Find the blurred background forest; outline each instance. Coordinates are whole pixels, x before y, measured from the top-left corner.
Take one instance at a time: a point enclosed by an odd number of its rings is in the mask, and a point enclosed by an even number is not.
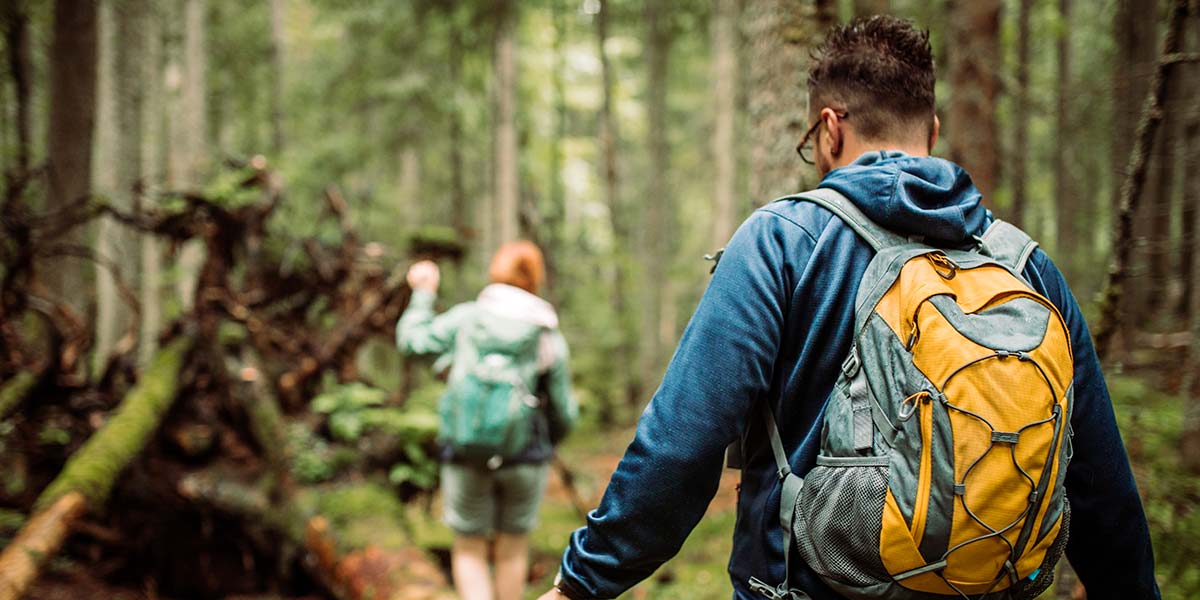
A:
[[[400,359],[390,335],[408,296],[402,270],[416,258],[437,258],[445,270],[442,306],[469,299],[483,283],[490,252],[503,240],[525,237],[543,246],[550,266],[547,296],[560,310],[585,423],[564,449],[534,543],[533,590],[548,584],[567,536],[598,497],[705,286],[714,253],[751,211],[776,197],[816,185],[816,175],[792,150],[809,125],[804,84],[809,55],[827,28],[861,14],[896,13],[932,30],[943,136],[933,152],[965,166],[995,213],[1026,228],[1060,265],[1101,341],[1117,411],[1150,518],[1165,598],[1200,598],[1200,278],[1196,233],[1200,220],[1200,2],[1182,0],[264,0],[4,0],[0,46],[0,202],[0,545],[31,534],[39,553],[0,557],[0,598],[439,597],[450,533],[435,523],[434,408],[441,386],[421,361]],[[725,598],[736,474],[730,472],[707,518],[674,562],[628,595],[637,598]],[[1054,593],[1070,597],[1070,577]]]

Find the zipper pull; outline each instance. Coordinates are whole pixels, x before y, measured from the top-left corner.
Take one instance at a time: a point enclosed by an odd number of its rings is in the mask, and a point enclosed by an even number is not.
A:
[[[761,594],[771,600],[780,600],[780,596],[776,588],[754,577],[749,578],[749,587],[751,591]]]

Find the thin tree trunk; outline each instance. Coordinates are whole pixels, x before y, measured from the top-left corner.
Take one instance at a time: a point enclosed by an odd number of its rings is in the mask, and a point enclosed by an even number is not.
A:
[[[647,146],[649,153],[649,171],[645,197],[646,217],[642,243],[644,286],[642,333],[642,381],[653,382],[658,377],[664,354],[664,304],[671,301],[665,290],[673,253],[672,218],[674,203],[668,181],[669,165],[669,141],[667,137],[667,106],[670,48],[672,42],[670,29],[668,7],[662,0],[645,0],[643,19],[646,27],[647,95]]]
[[[517,3],[513,0],[500,0],[497,4],[497,26],[493,49],[494,127],[495,134],[493,171],[494,185],[494,245],[516,240],[519,236],[518,216],[519,210],[518,144],[516,126],[517,76],[516,41]]]
[[[165,177],[165,145],[163,43],[164,12],[158,3],[152,3],[145,28],[146,45],[144,82],[142,172],[145,192],[141,199],[143,209],[154,209]],[[162,248],[157,238],[151,235],[141,235],[141,279],[140,292],[141,318],[138,362],[145,367],[157,351],[157,341],[162,323]]]
[[[1153,327],[1158,324],[1167,305],[1168,287],[1172,272],[1171,265],[1171,231],[1172,203],[1175,193],[1175,166],[1178,156],[1177,131],[1180,127],[1178,111],[1182,108],[1179,86],[1173,83],[1169,85],[1165,100],[1161,129],[1151,154],[1144,201],[1139,215],[1135,215],[1135,220],[1143,220],[1145,269],[1144,276],[1138,286],[1136,313],[1143,327]]]
[[[560,301],[560,279],[562,272],[559,266],[564,260],[565,245],[563,228],[566,202],[562,176],[564,157],[562,145],[567,133],[566,73],[567,67],[566,53],[567,19],[568,9],[560,2],[554,4],[553,13],[555,33],[553,47],[555,60],[552,81],[554,93],[554,131],[549,163],[548,206],[543,219],[544,250],[546,257],[546,277],[545,294],[553,303]]]
[[[113,86],[111,90],[116,108],[116,134],[114,147],[107,149],[116,160],[116,182],[110,193],[113,204],[126,209],[138,208],[142,192],[142,110],[145,69],[143,64],[147,0],[124,0],[110,4],[114,25],[109,42],[114,53]],[[96,273],[97,287],[97,333],[94,358],[97,370],[105,364],[121,333],[131,328],[132,313],[119,296],[115,278],[108,269],[98,268]],[[137,271],[137,246],[131,233],[106,216],[100,223],[98,239],[98,254],[122,265],[135,265],[130,271]],[[133,279],[127,271],[123,276]]]
[[[1169,79],[1178,64],[1170,59],[1180,51],[1183,30],[1188,12],[1188,0],[1174,0],[1170,24],[1141,115],[1129,160],[1128,175],[1123,182],[1114,243],[1114,257],[1105,288],[1100,320],[1094,338],[1101,361],[1110,355],[1113,335],[1121,325],[1121,303],[1129,267],[1134,216],[1146,181],[1150,150],[1153,146],[1163,117],[1163,108],[1169,87]]]
[[[1071,117],[1070,98],[1074,90],[1071,78],[1071,0],[1059,0],[1060,23],[1067,24],[1059,28],[1057,44],[1058,70],[1056,120],[1057,125],[1055,157],[1055,195],[1057,210],[1056,226],[1057,232],[1056,248],[1059,264],[1069,281],[1073,280],[1077,258],[1075,252],[1080,247],[1077,232],[1081,230],[1078,226],[1084,211],[1089,209],[1082,206],[1078,200],[1072,178],[1073,162],[1069,156],[1070,150],[1069,140],[1073,139]]]
[[[451,104],[449,119],[449,159],[451,174],[451,220],[452,226],[462,240],[468,238],[468,221],[467,196],[464,182],[463,133],[461,107],[457,101]],[[463,45],[461,32],[456,24],[450,27],[449,54],[449,75],[451,85],[457,89],[462,85],[461,76]]]
[[[284,30],[285,0],[269,0],[271,39],[272,77],[270,95],[270,110],[272,153],[277,161],[282,154],[284,149],[283,105],[285,88],[285,41]]]
[[[631,218],[621,198],[617,152],[619,136],[614,107],[614,83],[613,68],[607,53],[609,3],[605,0],[599,0],[598,12],[595,17],[597,48],[601,63],[602,97],[599,120],[605,198],[613,236],[614,273],[612,296],[612,309],[620,328],[619,342],[613,352],[627,364],[637,364],[638,330],[634,308],[630,302],[630,284],[634,279],[632,260],[627,251],[633,238],[630,225]],[[641,391],[640,373],[632,369],[616,369],[614,388],[622,394],[627,405],[633,405],[639,400]],[[600,419],[603,424],[615,423],[615,409],[609,400],[600,406]]]
[[[1029,153],[1028,133],[1030,113],[1030,89],[1029,80],[1031,25],[1031,15],[1035,0],[1020,0],[1018,12],[1016,83],[1016,113],[1014,117],[1014,146],[1012,154],[1013,164],[1013,200],[1009,220],[1019,227],[1024,227],[1027,201],[1027,169]]]
[[[1188,471],[1200,475],[1200,262],[1195,255],[1200,245],[1197,235],[1200,231],[1200,109],[1192,102],[1184,116],[1186,127],[1184,134],[1185,150],[1183,204],[1183,238],[1180,254],[1184,284],[1183,305],[1191,333],[1191,343],[1188,353],[1188,361],[1184,366],[1183,394],[1187,401],[1184,413],[1184,427],[1180,445],[1181,462]],[[1200,89],[1200,64],[1181,65],[1186,75],[1186,97],[1195,98]],[[1200,48],[1200,2],[1193,2],[1191,16],[1197,27],[1193,30],[1192,49]]]
[[[12,79],[15,96],[16,134],[17,141],[16,156],[16,167],[12,175],[18,178],[25,178],[32,159],[32,103],[33,79],[34,75],[31,58],[30,21],[27,5],[22,0],[12,0],[5,9],[5,44],[7,52],[9,73]]]
[[[171,116],[169,138],[168,186],[174,190],[199,188],[203,184],[208,168],[206,77],[207,68],[206,49],[206,0],[183,0],[179,36],[182,40],[182,47],[177,49],[173,58],[174,84],[173,104],[168,111]],[[183,245],[178,260],[177,290],[184,310],[189,310],[194,303],[200,268],[204,260],[204,246],[202,241],[194,240]]]
[[[950,9],[950,45],[954,49],[950,56],[951,101],[945,129],[949,143],[949,158],[960,165],[968,172],[987,203],[992,203],[1000,175],[998,130],[996,120],[996,105],[1000,90],[1000,57],[999,34],[1002,4],[1001,0],[953,0]]]
[[[46,207],[48,211],[59,211],[89,194],[91,189],[93,132],[95,123],[97,62],[97,0],[56,0],[54,7],[54,26],[50,52],[50,109],[47,128],[48,182]],[[83,270],[78,264],[60,260],[47,260],[39,266],[39,277],[53,297],[68,303],[77,313],[83,314],[83,299],[86,295]],[[62,242],[68,244],[82,244],[82,235],[74,230],[65,234]]]
[[[744,15],[745,37],[749,41],[747,58],[750,72],[749,112],[751,148],[750,153],[750,192],[757,202],[764,203],[782,195],[800,191],[816,182],[815,172],[805,168],[794,150],[810,121],[806,84],[806,75],[810,62],[810,53],[823,36],[823,25],[827,11],[812,0],[747,0]]]
[[[712,140],[712,158],[714,165],[714,212],[712,236],[712,243],[721,246],[732,236],[737,221],[737,151],[736,130],[739,69],[738,60],[738,22],[740,7],[740,0],[717,0],[715,11],[712,22],[714,125]]]

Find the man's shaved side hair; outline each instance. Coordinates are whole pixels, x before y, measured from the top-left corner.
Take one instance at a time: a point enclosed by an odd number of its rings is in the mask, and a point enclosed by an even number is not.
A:
[[[807,84],[813,113],[824,106],[844,110],[850,115],[848,122],[861,137],[872,141],[902,139],[929,135],[932,130],[935,107],[934,66],[928,31],[916,28],[910,21],[887,15],[879,15],[854,20],[831,31],[824,42],[815,50]]]

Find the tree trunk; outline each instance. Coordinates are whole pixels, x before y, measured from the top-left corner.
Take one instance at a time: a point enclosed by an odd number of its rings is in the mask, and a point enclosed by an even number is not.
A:
[[[1122,305],[1128,276],[1134,225],[1134,217],[1145,186],[1151,149],[1154,145],[1163,117],[1163,107],[1168,94],[1170,78],[1177,64],[1169,59],[1180,51],[1182,34],[1188,11],[1188,0],[1174,0],[1170,25],[1163,42],[1163,49],[1156,66],[1152,82],[1145,101],[1129,158],[1128,174],[1123,182],[1114,243],[1114,256],[1105,287],[1101,308],[1100,322],[1094,334],[1097,350],[1102,362],[1111,354],[1113,336],[1122,326]]]
[[[665,293],[673,252],[673,220],[674,202],[668,180],[670,151],[667,129],[667,104],[670,51],[672,40],[669,9],[662,0],[645,0],[643,19],[646,28],[647,94],[647,145],[649,156],[649,170],[645,198],[646,220],[642,231],[643,305],[641,368],[643,382],[657,381],[663,358],[666,334],[664,330],[664,307],[672,299]]]
[[[165,175],[164,63],[163,32],[165,17],[162,7],[155,2],[150,8],[145,30],[146,43],[144,79],[142,173],[145,193],[141,196],[142,208],[149,210],[155,208]],[[157,341],[162,324],[162,247],[156,236],[143,234],[140,238],[141,270],[140,294],[141,318],[138,360],[145,367],[157,351]]]
[[[619,324],[620,336],[613,354],[623,357],[625,364],[637,364],[638,340],[637,316],[630,300],[632,283],[634,279],[632,260],[627,250],[633,240],[631,224],[633,216],[621,198],[617,152],[619,136],[614,106],[614,81],[613,68],[607,52],[609,5],[607,0],[600,0],[595,20],[597,39],[597,50],[601,61],[602,99],[599,118],[600,128],[599,136],[602,156],[604,191],[613,237],[614,272],[612,296],[612,310]],[[618,368],[614,374],[616,394],[623,394],[626,404],[631,406],[639,401],[641,393],[640,373],[634,369]],[[615,423],[615,410],[609,397],[600,407],[600,420],[605,425]]]
[[[1031,16],[1034,0],[1020,0],[1018,12],[1017,39],[1016,92],[1016,109],[1014,117],[1014,146],[1012,154],[1013,168],[1013,197],[1009,220],[1019,227],[1024,227],[1027,198],[1027,168],[1029,156],[1028,132],[1030,113],[1030,96],[1029,73],[1031,33]]]
[[[873,15],[889,14],[891,11],[890,4],[890,0],[854,0],[854,17],[867,17]]]
[[[1184,366],[1183,396],[1187,399],[1184,415],[1184,427],[1180,447],[1181,462],[1188,471],[1200,475],[1200,262],[1195,255],[1200,245],[1197,235],[1200,231],[1200,110],[1193,101],[1182,116],[1187,126],[1183,135],[1186,158],[1183,183],[1183,231],[1180,255],[1181,261],[1180,267],[1184,278],[1183,299],[1191,334],[1191,343],[1188,353],[1188,361]],[[1195,98],[1200,89],[1200,63],[1179,66],[1186,79],[1186,98]],[[1200,48],[1200,4],[1192,3],[1193,21],[1198,27],[1194,30],[1192,49]]]
[[[145,70],[143,62],[147,5],[146,0],[125,0],[104,5],[111,16],[114,27],[105,36],[104,48],[114,51],[110,93],[115,104],[116,124],[114,146],[101,150],[110,153],[115,162],[115,180],[111,189],[107,190],[113,204],[125,210],[138,208],[142,192],[142,110]],[[97,307],[95,365],[98,371],[104,365],[122,333],[132,327],[133,314],[119,296],[115,275],[107,269],[97,268]],[[131,271],[136,271],[137,246],[131,232],[107,216],[100,221],[97,243],[97,253],[120,265],[135,265]]]
[[[712,158],[714,165],[714,211],[712,235],[712,243],[721,247],[731,237],[738,222],[737,205],[737,169],[738,145],[736,138],[738,80],[739,76],[738,51],[738,20],[741,6],[739,0],[717,0],[712,22],[713,70],[714,125],[712,139]]]
[[[12,78],[16,104],[15,108],[17,141],[16,156],[16,167],[10,175],[22,180],[26,175],[32,159],[32,97],[34,73],[31,58],[30,21],[29,8],[23,0],[12,0],[4,10],[5,24],[5,45],[7,52],[9,73]]]
[[[176,48],[170,60],[168,83],[171,93],[169,129],[168,187],[174,190],[198,189],[203,184],[208,167],[206,80],[207,62],[206,55],[206,0],[182,0],[182,11],[176,24],[176,37],[182,40],[182,47]],[[184,310],[189,310],[194,302],[200,268],[204,260],[204,246],[201,240],[192,240],[183,245],[178,260],[177,290]]]
[[[50,109],[47,129],[48,183],[46,209],[51,212],[62,210],[90,193],[92,176],[92,149],[96,102],[97,30],[97,0],[56,0],[54,7],[54,26],[50,52]],[[59,259],[45,261],[39,267],[39,277],[55,300],[68,303],[77,313],[83,314],[83,299],[86,295],[83,268],[76,263]],[[68,244],[81,244],[83,236],[77,229],[64,234],[62,242]]]
[[[1055,247],[1058,255],[1057,262],[1069,282],[1073,281],[1077,259],[1076,253],[1080,246],[1077,232],[1087,230],[1077,227],[1084,213],[1092,208],[1081,206],[1074,187],[1072,178],[1073,162],[1069,156],[1070,150],[1069,140],[1074,138],[1071,117],[1070,97],[1074,90],[1071,78],[1071,0],[1059,0],[1060,22],[1064,24],[1058,31],[1057,50],[1058,67],[1056,120],[1057,124],[1055,158],[1055,195],[1057,210],[1056,226],[1057,236]]]
[[[548,205],[544,213],[543,226],[544,252],[546,256],[546,271],[545,296],[557,305],[561,299],[560,288],[561,266],[565,258],[566,247],[564,240],[565,205],[566,201],[562,174],[564,161],[563,142],[567,135],[568,109],[566,95],[567,52],[566,47],[568,9],[562,2],[554,4],[553,13],[555,35],[553,43],[554,67],[552,82],[554,93],[554,130],[548,167]]]
[[[816,183],[815,171],[802,169],[803,165],[794,149],[810,123],[805,75],[810,65],[810,53],[822,38],[826,3],[809,0],[747,0],[744,15],[745,37],[749,41],[747,58],[750,72],[749,110],[750,164],[750,192],[757,202],[764,203],[782,195],[798,192]]]
[[[272,153],[276,160],[280,159],[284,149],[283,106],[285,89],[285,69],[284,0],[269,0],[272,70],[272,78],[270,92],[270,110]]]
[[[1001,0],[953,0],[949,9],[950,20],[949,41],[953,50],[950,56],[951,99],[945,130],[949,143],[949,158],[964,168],[982,194],[985,202],[994,208],[994,194],[999,180],[999,142],[996,118],[996,104],[1000,89],[1000,57],[999,34],[1002,4]]]
[[[174,400],[181,371],[191,345],[190,337],[182,336],[158,353],[137,384],[124,398],[114,414],[67,462],[60,473],[39,496],[34,506],[33,516],[0,555],[0,600],[18,600],[36,578],[42,565],[55,555],[65,540],[74,522],[86,512],[103,507],[119,474],[141,452]]]
[[[495,232],[489,252],[500,244],[516,240],[519,236],[518,217],[519,205],[518,144],[516,126],[517,79],[516,41],[517,3],[513,0],[500,0],[496,7],[496,31],[493,50],[494,130],[495,134],[493,171],[494,187],[493,227]]]

